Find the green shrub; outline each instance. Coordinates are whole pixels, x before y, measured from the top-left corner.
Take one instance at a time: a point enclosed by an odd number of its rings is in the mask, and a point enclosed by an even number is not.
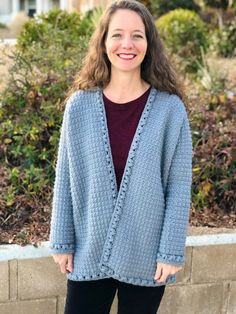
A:
[[[164,41],[167,47],[171,53],[176,54],[180,57],[184,65],[184,69],[188,72],[194,72],[198,69],[198,65],[197,61],[201,63],[201,47],[205,52],[208,48],[207,27],[206,25],[195,12],[188,10],[180,9],[176,9],[162,16],[156,21],[156,25],[161,37]]]
[[[47,43],[47,35],[45,39],[45,35],[51,33],[56,34],[55,40],[59,40],[62,41],[62,37],[66,34],[69,36],[70,40],[75,40],[79,37],[85,35],[87,31],[85,26],[81,21],[81,17],[79,14],[75,13],[68,14],[67,12],[56,8],[46,13],[39,15],[25,23],[20,35],[17,40],[18,48],[22,50],[27,49],[29,45],[34,44],[39,42],[47,46],[52,43]]]
[[[161,0],[152,0],[152,10],[154,14],[154,16],[160,17],[160,16],[165,14],[168,13],[168,12],[179,8],[186,9],[198,12],[200,9],[200,7],[192,0],[173,0],[169,1]]]
[[[211,45],[210,49],[219,56],[226,57],[232,57],[236,56],[236,20],[234,20],[227,22],[224,26],[222,30],[218,29],[212,32],[211,41]]]
[[[226,71],[221,70],[219,73],[219,70],[214,64],[210,65],[202,50],[202,64],[199,64],[199,68],[197,73],[196,80],[201,87],[205,94],[212,97],[213,98],[217,97],[218,94],[221,94],[221,92],[226,90],[227,75]]]
[[[236,211],[236,193],[235,195],[236,183],[235,177],[236,169],[236,150],[235,146],[236,136],[233,131],[236,120],[236,112],[234,102],[226,99],[223,95],[213,102],[212,97],[208,101],[208,105],[199,107],[199,99],[195,110],[191,112],[191,126],[193,138],[193,149],[194,153],[193,164],[193,175],[192,198],[192,202],[194,210],[202,210],[207,209],[208,212],[223,213],[232,213]]]
[[[62,111],[61,104],[66,92],[71,85],[75,74],[78,70],[87,48],[88,41],[94,28],[93,13],[83,18],[75,13],[71,14],[58,10],[54,10],[46,14],[31,20],[24,25],[16,46],[11,56],[14,65],[10,68],[7,88],[1,93],[0,118],[1,127],[0,132],[1,145],[0,150],[0,162],[8,174],[6,192],[1,194],[0,201],[1,208],[5,208],[3,221],[7,220],[1,227],[9,229],[14,222],[7,216],[14,217],[13,213],[24,208],[26,217],[30,213],[48,206],[55,173],[56,154],[62,117]]]

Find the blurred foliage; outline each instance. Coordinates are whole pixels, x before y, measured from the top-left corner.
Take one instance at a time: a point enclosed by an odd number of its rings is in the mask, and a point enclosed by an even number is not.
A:
[[[7,27],[7,25],[3,23],[0,22],[0,29],[3,28],[1,29],[6,29]]]
[[[199,68],[197,72],[196,79],[196,80],[202,88],[203,89],[203,93],[206,94],[211,97],[212,96],[213,98],[221,93],[226,90],[227,72],[226,72],[221,71],[220,73],[216,67],[211,67],[207,61],[206,57],[202,48],[201,49],[202,62],[198,64]]]
[[[236,212],[236,196],[235,192],[236,188],[236,133],[233,131],[236,123],[236,99],[232,100],[227,99],[226,95],[222,92],[221,94],[212,96],[206,98],[207,105],[201,108],[197,106],[196,110],[192,112],[191,119],[191,125],[192,131],[194,152],[193,161],[193,185],[192,202],[194,210],[200,210],[204,208],[208,208],[215,212],[224,213]]]
[[[232,57],[236,56],[236,19],[229,21],[224,25],[222,29],[218,29],[214,30],[211,32],[212,36],[210,38],[211,41],[210,50],[215,53],[219,56],[226,57]]]
[[[57,149],[62,118],[62,109],[61,104],[66,92],[71,85],[75,74],[78,70],[87,49],[88,41],[95,26],[95,17],[91,12],[83,17],[74,13],[70,14],[60,10],[53,10],[27,22],[17,40],[17,44],[11,55],[12,63],[9,73],[9,78],[7,86],[1,95],[0,112],[0,121],[1,125],[0,134],[1,141],[0,152],[1,165],[7,169],[7,181],[4,185],[4,193],[1,194],[0,203],[0,217],[3,223],[2,227],[10,227],[15,224],[20,209],[16,210],[20,204],[24,204],[25,216],[36,209],[41,209],[49,203],[54,176]],[[99,14],[96,9],[95,15]]]
[[[155,18],[157,18],[169,12],[170,11],[180,8],[194,11],[198,12],[200,10],[200,6],[196,4],[193,0],[173,0],[169,1],[161,0],[151,0],[151,4],[152,12],[153,13]]]
[[[228,91],[226,86],[227,72],[218,72],[213,63],[210,67],[202,48],[201,50],[202,63],[199,66],[197,73],[196,81],[199,85],[200,97],[194,100],[198,105],[192,106],[191,117],[191,125],[193,140],[193,191],[192,196],[193,210],[206,210],[209,214],[210,212],[227,213],[236,212],[236,133],[234,132],[236,121],[236,96]]]
[[[229,5],[232,1],[226,0],[204,0],[204,4],[207,6],[215,8],[227,9]]]
[[[88,19],[83,20],[80,14],[74,13],[69,14],[65,11],[60,10],[58,7],[46,13],[39,15],[25,23],[20,35],[17,39],[17,47],[22,51],[29,48],[29,45],[39,43],[43,46],[47,47],[52,44],[48,40],[51,34],[55,34],[55,40],[60,41],[65,48],[68,44],[69,40],[66,41],[65,34],[73,43],[79,40],[79,37],[84,36],[92,31],[92,25]]]
[[[201,63],[201,46],[204,51],[208,50],[207,49],[209,44],[207,33],[208,29],[206,24],[201,20],[197,13],[189,10],[181,9],[176,9],[162,16],[156,20],[156,25],[161,37],[165,44],[172,54],[176,54],[180,58],[180,62],[183,66],[183,70],[189,72],[196,72],[198,68],[198,64]]]

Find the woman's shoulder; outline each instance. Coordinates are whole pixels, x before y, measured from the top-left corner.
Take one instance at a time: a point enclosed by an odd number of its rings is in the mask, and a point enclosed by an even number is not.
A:
[[[172,94],[168,92],[164,91],[158,91],[159,96],[161,100],[162,106],[165,109],[163,110],[167,110],[169,114],[173,114],[183,116],[181,117],[185,117],[187,114],[187,112],[186,107],[182,99],[176,94]]]
[[[82,106],[86,106],[89,104],[91,104],[91,100],[92,102],[95,95],[96,89],[92,90],[78,90],[72,93],[66,102],[65,109],[70,111],[76,111]]]

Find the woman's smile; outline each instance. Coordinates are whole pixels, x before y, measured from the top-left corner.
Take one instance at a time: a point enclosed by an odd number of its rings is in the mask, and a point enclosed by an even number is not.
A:
[[[122,54],[117,54],[119,58],[123,59],[124,60],[132,60],[137,56],[134,54],[120,53]]]

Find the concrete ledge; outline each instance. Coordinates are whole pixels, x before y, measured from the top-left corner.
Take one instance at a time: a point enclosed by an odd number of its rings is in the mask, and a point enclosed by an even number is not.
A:
[[[0,245],[0,261],[4,261],[14,259],[27,259],[43,257],[50,256],[49,247],[49,240],[41,243],[37,248],[32,245],[27,245],[23,247],[15,244]],[[199,236],[188,236],[186,240],[186,246],[188,247],[216,245],[227,244],[236,244],[236,233],[232,233],[228,234],[226,233],[224,234],[201,235]]]
[[[0,261],[3,261],[15,259],[31,259],[35,258],[46,257],[51,255],[49,251],[49,243],[47,240],[46,242],[42,242],[42,244],[37,247],[30,245],[22,246],[14,244],[0,245]]]
[[[215,234],[210,235],[192,236],[188,236],[186,240],[186,246],[205,246],[212,245],[231,244],[236,244],[236,231],[235,229],[235,233]]]

